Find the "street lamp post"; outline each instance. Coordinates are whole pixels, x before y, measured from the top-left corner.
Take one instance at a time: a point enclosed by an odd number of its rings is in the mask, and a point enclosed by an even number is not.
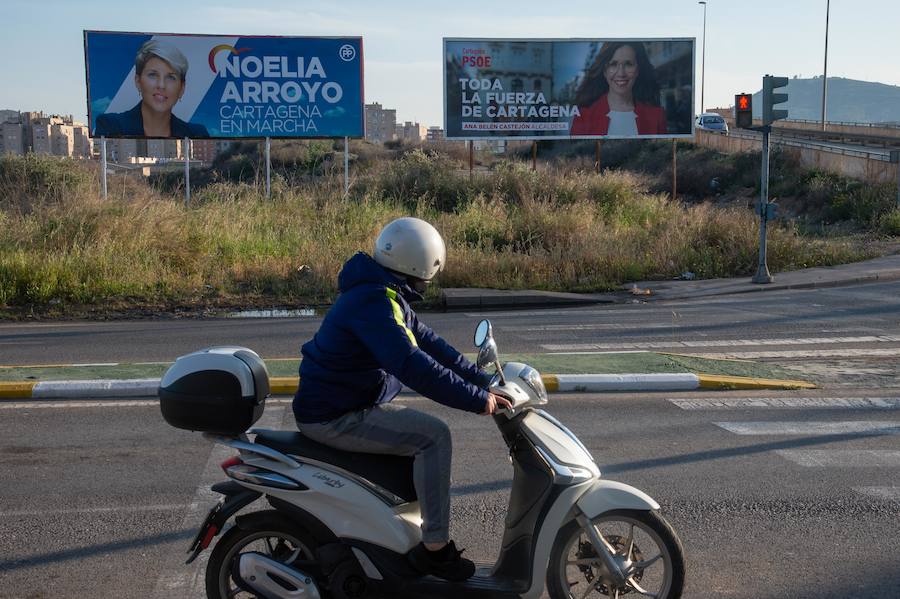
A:
[[[705,102],[704,104],[705,82],[705,47],[706,25],[706,15],[707,1],[702,0],[697,3],[703,6],[703,29],[702,52],[701,84],[701,94],[700,113],[704,113]]]
[[[822,131],[826,131],[826,106],[827,84],[827,66],[828,44],[829,15],[830,11],[830,0],[827,0],[826,7],[826,20],[825,43],[824,68],[823,77],[822,108],[821,127]]]

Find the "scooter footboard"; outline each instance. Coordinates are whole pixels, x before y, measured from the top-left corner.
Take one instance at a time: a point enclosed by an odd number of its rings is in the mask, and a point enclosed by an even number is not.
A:
[[[619,482],[603,479],[595,480],[594,485],[580,496],[576,503],[580,511],[590,519],[608,511],[625,509],[636,510],[657,510],[661,507],[655,500],[641,490]]]

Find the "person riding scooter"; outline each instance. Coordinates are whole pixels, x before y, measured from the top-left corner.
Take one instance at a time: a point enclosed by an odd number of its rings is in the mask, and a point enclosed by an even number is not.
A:
[[[389,403],[405,385],[424,396],[447,406],[479,414],[492,414],[499,409],[512,407],[508,399],[486,391],[492,376],[476,367],[417,318],[409,303],[420,300],[428,284],[446,264],[446,249],[441,236],[433,226],[420,219],[406,217],[392,221],[379,232],[372,257],[360,251],[346,262],[338,277],[340,295],[325,317],[316,335],[301,347],[300,383],[292,405],[299,432],[313,440],[343,451],[414,456],[413,479],[422,515],[422,542],[409,552],[407,558],[419,572],[455,581],[467,580],[476,571],[473,562],[464,558],[449,537],[449,494],[452,447],[449,427],[439,419],[419,411]]]

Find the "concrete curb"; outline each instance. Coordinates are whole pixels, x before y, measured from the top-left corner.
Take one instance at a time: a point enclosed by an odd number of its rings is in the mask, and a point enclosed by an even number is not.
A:
[[[580,374],[542,375],[543,380],[548,392],[598,392],[685,391],[700,389],[719,390],[748,389],[808,389],[817,388],[815,384],[803,381],[753,378],[686,373],[654,374]],[[156,397],[160,379],[133,379],[129,380],[87,380],[36,382],[0,382],[0,401],[10,399],[68,399]],[[299,377],[271,377],[270,388],[273,395],[293,395],[299,382]]]

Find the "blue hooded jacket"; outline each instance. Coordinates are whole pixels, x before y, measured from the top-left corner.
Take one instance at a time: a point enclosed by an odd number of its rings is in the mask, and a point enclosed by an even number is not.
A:
[[[373,258],[360,251],[346,262],[338,278],[340,295],[325,317],[316,335],[301,347],[300,384],[293,402],[294,417],[301,423],[327,422],[348,413],[391,401],[405,385],[426,397],[453,408],[482,413],[486,407],[490,375],[480,370],[418,319],[408,302],[423,299],[403,279],[380,266]]]

